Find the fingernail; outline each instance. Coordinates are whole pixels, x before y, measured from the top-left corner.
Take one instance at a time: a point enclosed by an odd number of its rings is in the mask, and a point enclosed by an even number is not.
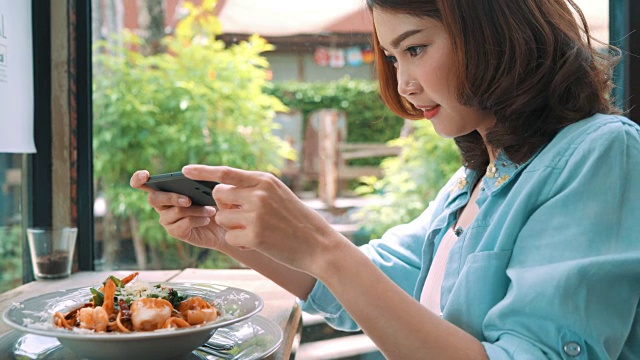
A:
[[[137,174],[137,176],[139,179],[143,179],[145,178],[145,174],[141,172]]]
[[[188,205],[189,203],[189,202],[188,198],[184,197],[179,197],[178,199],[178,203],[181,205]]]

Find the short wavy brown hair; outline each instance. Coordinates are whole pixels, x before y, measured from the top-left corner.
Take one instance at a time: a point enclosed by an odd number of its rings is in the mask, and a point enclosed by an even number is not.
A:
[[[548,142],[564,127],[597,113],[618,113],[610,96],[612,87],[611,72],[618,57],[609,46],[605,54],[594,49],[588,26],[582,12],[573,0],[368,0],[368,8],[436,19],[442,23],[451,40],[455,59],[456,77],[452,79],[457,85],[457,98],[464,105],[491,112],[496,116],[496,125],[487,132],[487,141],[494,149],[502,149],[511,160],[517,163],[523,163]],[[376,36],[373,38],[381,96],[390,109],[400,116],[411,119],[423,119],[423,112],[415,108],[399,94],[395,67],[386,61]],[[475,131],[469,134],[455,138],[465,165],[472,169],[483,170],[490,162],[482,137]]]

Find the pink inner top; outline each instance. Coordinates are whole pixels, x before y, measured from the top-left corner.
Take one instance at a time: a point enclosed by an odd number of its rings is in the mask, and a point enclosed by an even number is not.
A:
[[[451,249],[455,243],[458,237],[455,234],[451,227],[444,236],[437,250],[426,279],[420,299],[420,303],[439,316],[441,313],[440,304],[441,288],[448,257]]]

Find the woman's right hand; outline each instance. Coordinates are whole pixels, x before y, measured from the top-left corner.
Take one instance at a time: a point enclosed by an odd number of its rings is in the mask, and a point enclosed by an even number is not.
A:
[[[196,246],[209,248],[218,250],[222,248],[225,243],[225,238],[226,230],[219,226],[214,220],[216,209],[210,206],[191,206],[191,199],[180,194],[156,191],[145,185],[150,175],[148,171],[144,170],[139,170],[133,174],[130,180],[130,185],[134,188],[148,192],[148,203],[159,213],[159,222],[166,230],[169,235],[173,237]]]

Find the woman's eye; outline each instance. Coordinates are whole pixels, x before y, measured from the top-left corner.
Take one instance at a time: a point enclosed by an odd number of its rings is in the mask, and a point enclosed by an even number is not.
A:
[[[387,55],[385,57],[385,61],[390,63],[392,64],[396,64],[398,60],[397,59],[395,56]]]
[[[414,57],[418,55],[424,50],[425,46],[411,46],[405,49],[406,54],[407,53],[412,57]]]

